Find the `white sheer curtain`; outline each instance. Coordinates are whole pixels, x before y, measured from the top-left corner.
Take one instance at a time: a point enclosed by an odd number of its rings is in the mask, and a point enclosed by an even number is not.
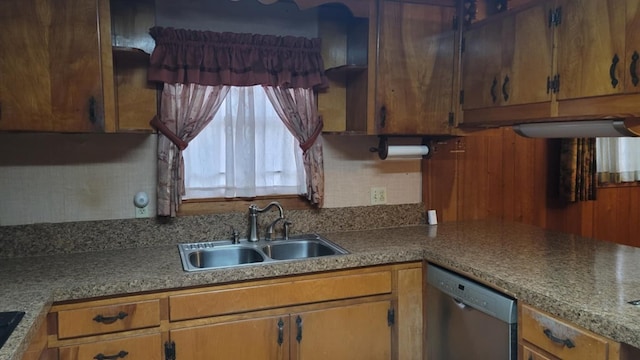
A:
[[[598,177],[601,182],[608,182],[615,183],[640,181],[640,138],[623,137],[615,138],[596,138],[597,167]]]
[[[253,87],[231,87],[230,91],[213,120],[189,145],[183,152],[185,164],[185,199],[194,198],[247,197],[288,194],[306,194],[306,182],[301,150],[297,141],[290,133],[278,116],[261,86]]]

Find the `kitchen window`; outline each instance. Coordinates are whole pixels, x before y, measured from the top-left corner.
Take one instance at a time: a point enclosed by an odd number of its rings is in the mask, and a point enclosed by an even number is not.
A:
[[[182,199],[235,198],[253,198],[263,196],[297,195],[306,193],[306,183],[302,152],[298,142],[280,119],[268,98],[262,86],[249,86],[247,87],[231,87],[220,108],[212,120],[183,152],[185,175],[185,195]]]
[[[596,147],[598,182],[600,185],[613,186],[636,184],[640,181],[640,151],[640,138],[624,137],[614,137],[610,138],[596,138]]]

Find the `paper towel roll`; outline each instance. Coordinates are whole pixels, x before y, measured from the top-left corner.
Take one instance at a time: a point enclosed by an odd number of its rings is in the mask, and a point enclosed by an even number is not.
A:
[[[424,145],[388,145],[388,151],[387,158],[394,157],[401,157],[405,158],[410,157],[421,157],[428,154],[429,150],[428,146]]]

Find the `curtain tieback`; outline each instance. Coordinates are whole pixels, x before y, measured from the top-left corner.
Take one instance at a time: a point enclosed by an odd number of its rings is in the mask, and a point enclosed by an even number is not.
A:
[[[181,139],[163,123],[159,119],[156,115],[150,122],[150,125],[154,127],[158,131],[164,135],[181,150],[184,150],[188,145],[188,143]]]
[[[314,131],[310,137],[304,142],[300,145],[300,147],[303,151],[303,153],[306,153],[308,149],[312,147],[314,144],[316,140],[321,133],[323,128],[323,121],[321,117],[319,117],[319,121]]]

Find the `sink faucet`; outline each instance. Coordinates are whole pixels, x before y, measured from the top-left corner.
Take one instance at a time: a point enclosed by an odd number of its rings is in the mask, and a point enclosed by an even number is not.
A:
[[[277,202],[271,202],[265,207],[261,209],[255,204],[251,204],[249,207],[249,228],[248,241],[255,242],[259,240],[259,237],[257,225],[257,218],[259,213],[265,212],[275,206],[279,211],[279,217],[268,227],[268,233],[270,229],[270,237],[272,236],[273,230],[273,226],[280,220],[284,220],[284,214],[282,206]]]
[[[292,223],[284,218],[285,217],[280,217],[275,220],[268,226],[267,231],[266,239],[269,240],[275,240],[274,233],[274,228],[277,223],[281,221],[283,221],[283,239],[288,241],[289,237],[289,228]]]

